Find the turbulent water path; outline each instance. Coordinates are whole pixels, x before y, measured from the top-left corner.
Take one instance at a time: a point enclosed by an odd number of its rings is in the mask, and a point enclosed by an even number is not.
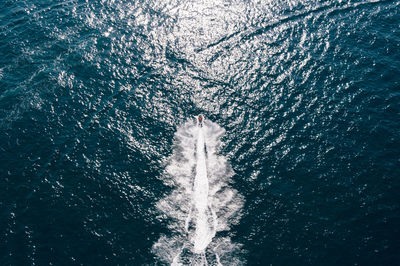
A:
[[[194,239],[194,250],[197,254],[203,252],[210,242],[216,231],[210,228],[209,220],[213,217],[209,217],[209,206],[208,201],[209,187],[207,175],[206,159],[205,150],[204,151],[205,146],[204,135],[202,127],[198,127],[198,131],[197,146],[196,151],[197,157],[196,174],[194,182],[193,193],[193,201],[196,213],[197,213]]]
[[[159,202],[157,206],[169,223],[171,235],[163,235],[153,247],[153,251],[161,260],[174,265],[188,264],[195,265],[239,265],[244,262],[232,255],[242,246],[231,242],[230,237],[218,237],[218,231],[228,231],[230,225],[238,221],[243,201],[237,191],[226,185],[233,173],[226,159],[222,156],[217,155],[220,138],[225,131],[216,124],[208,120],[202,127],[191,122],[186,123],[177,130],[176,137],[176,145],[164,178],[165,183],[175,188],[171,194]]]

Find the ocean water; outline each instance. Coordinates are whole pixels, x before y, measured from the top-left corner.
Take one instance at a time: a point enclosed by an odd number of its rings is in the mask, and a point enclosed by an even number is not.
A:
[[[0,265],[340,265],[400,265],[400,2],[379,0],[276,1],[172,0],[133,1],[87,0],[52,1],[48,0],[1,0],[0,5]],[[195,116],[204,114],[203,126],[197,125]]]

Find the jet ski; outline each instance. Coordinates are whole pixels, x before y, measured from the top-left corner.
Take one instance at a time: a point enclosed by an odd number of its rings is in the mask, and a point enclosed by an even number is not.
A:
[[[202,127],[203,125],[203,121],[204,119],[202,115],[201,114],[197,117],[198,121],[198,126]]]

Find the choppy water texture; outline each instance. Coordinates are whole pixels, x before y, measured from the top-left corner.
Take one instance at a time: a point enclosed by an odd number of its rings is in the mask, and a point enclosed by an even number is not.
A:
[[[296,265],[400,265],[400,259],[400,166],[400,1],[394,1],[134,1],[96,1],[2,0],[0,8],[0,265],[161,265],[172,262],[197,264]],[[199,169],[197,137],[185,122],[202,112],[210,123],[204,129],[205,156]],[[208,184],[205,188],[203,174],[197,175],[205,169]],[[208,191],[207,206],[200,191]],[[234,193],[233,201],[219,193]]]

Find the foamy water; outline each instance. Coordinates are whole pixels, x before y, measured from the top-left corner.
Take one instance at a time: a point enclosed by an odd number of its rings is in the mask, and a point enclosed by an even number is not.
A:
[[[232,242],[229,236],[220,237],[217,232],[230,230],[230,225],[238,222],[240,217],[240,210],[244,201],[237,191],[228,185],[233,172],[226,158],[217,153],[221,137],[226,131],[215,123],[206,120],[202,127],[191,120],[179,127],[175,135],[174,151],[170,158],[163,180],[168,185],[173,187],[172,193],[157,203],[157,207],[161,213],[160,218],[167,221],[170,234],[164,235],[153,245],[153,252],[158,256],[160,260],[173,265],[240,265],[244,263],[236,255],[243,249],[240,244]]]

